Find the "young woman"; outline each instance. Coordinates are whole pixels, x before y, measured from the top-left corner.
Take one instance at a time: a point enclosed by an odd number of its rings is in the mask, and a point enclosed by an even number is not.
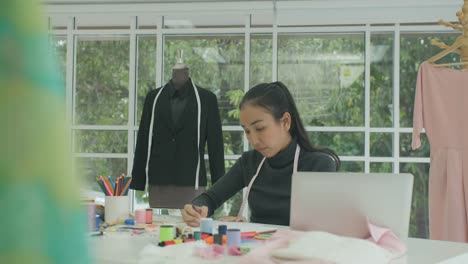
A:
[[[244,130],[248,140],[254,149],[244,153],[236,162],[226,175],[220,178],[209,190],[198,196],[190,204],[186,204],[182,213],[184,221],[191,226],[199,226],[201,218],[212,215],[214,211],[232,196],[245,187],[249,187],[238,217],[227,217],[220,220],[231,221],[246,221],[240,215],[247,199],[251,212],[250,221],[257,223],[261,223],[281,225],[289,225],[290,211],[291,178],[294,171],[311,171],[330,172],[335,171],[339,168],[340,162],[339,157],[331,150],[312,146],[308,138],[291,94],[285,85],[280,82],[260,84],[250,89],[244,96],[240,104],[240,123]]]

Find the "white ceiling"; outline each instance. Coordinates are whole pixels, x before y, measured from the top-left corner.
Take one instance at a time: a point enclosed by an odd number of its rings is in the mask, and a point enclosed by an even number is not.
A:
[[[145,14],[152,15],[157,14],[185,16],[190,15],[218,14],[237,13],[262,14],[276,10],[278,15],[278,23],[288,23],[282,21],[297,21],[304,20],[315,25],[378,23],[431,23],[441,19],[448,21],[456,21],[455,13],[463,6],[463,0],[307,0],[239,0],[235,1],[229,0],[115,0],[40,0],[45,4],[50,15],[65,15],[107,14],[138,15]]]

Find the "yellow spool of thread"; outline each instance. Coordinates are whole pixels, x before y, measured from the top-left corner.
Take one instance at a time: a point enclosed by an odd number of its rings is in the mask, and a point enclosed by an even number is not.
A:
[[[159,235],[159,241],[162,242],[172,240],[174,239],[174,226],[168,225],[162,225],[160,226]]]

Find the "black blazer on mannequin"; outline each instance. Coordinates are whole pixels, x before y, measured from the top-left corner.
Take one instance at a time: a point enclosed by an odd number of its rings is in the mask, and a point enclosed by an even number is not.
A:
[[[208,149],[211,179],[213,184],[225,173],[224,164],[224,150],[221,123],[216,95],[210,91],[197,86],[197,90],[199,94],[201,107],[200,142],[200,147],[197,146],[197,111],[197,102],[191,80],[186,83],[188,94],[188,99],[179,121],[175,126],[171,116],[170,89],[164,88],[158,98],[155,108],[151,151],[148,169],[148,181],[150,185],[195,186],[195,178],[197,166],[197,154],[200,158],[199,186],[206,186],[207,182],[204,158],[205,146],[207,142]],[[145,170],[148,150],[148,137],[152,107],[156,96],[163,87],[149,91],[146,97],[140,122],[133,165],[131,188],[137,190],[145,190],[146,176]],[[173,86],[170,81],[165,86]]]

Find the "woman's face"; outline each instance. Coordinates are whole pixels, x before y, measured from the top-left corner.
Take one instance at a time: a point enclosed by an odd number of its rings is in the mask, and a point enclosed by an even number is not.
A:
[[[247,139],[254,148],[264,156],[268,158],[273,157],[288,146],[291,141],[291,136],[289,132],[291,121],[291,116],[287,111],[278,123],[272,115],[265,109],[261,107],[245,104],[240,110],[240,123],[246,134]]]

